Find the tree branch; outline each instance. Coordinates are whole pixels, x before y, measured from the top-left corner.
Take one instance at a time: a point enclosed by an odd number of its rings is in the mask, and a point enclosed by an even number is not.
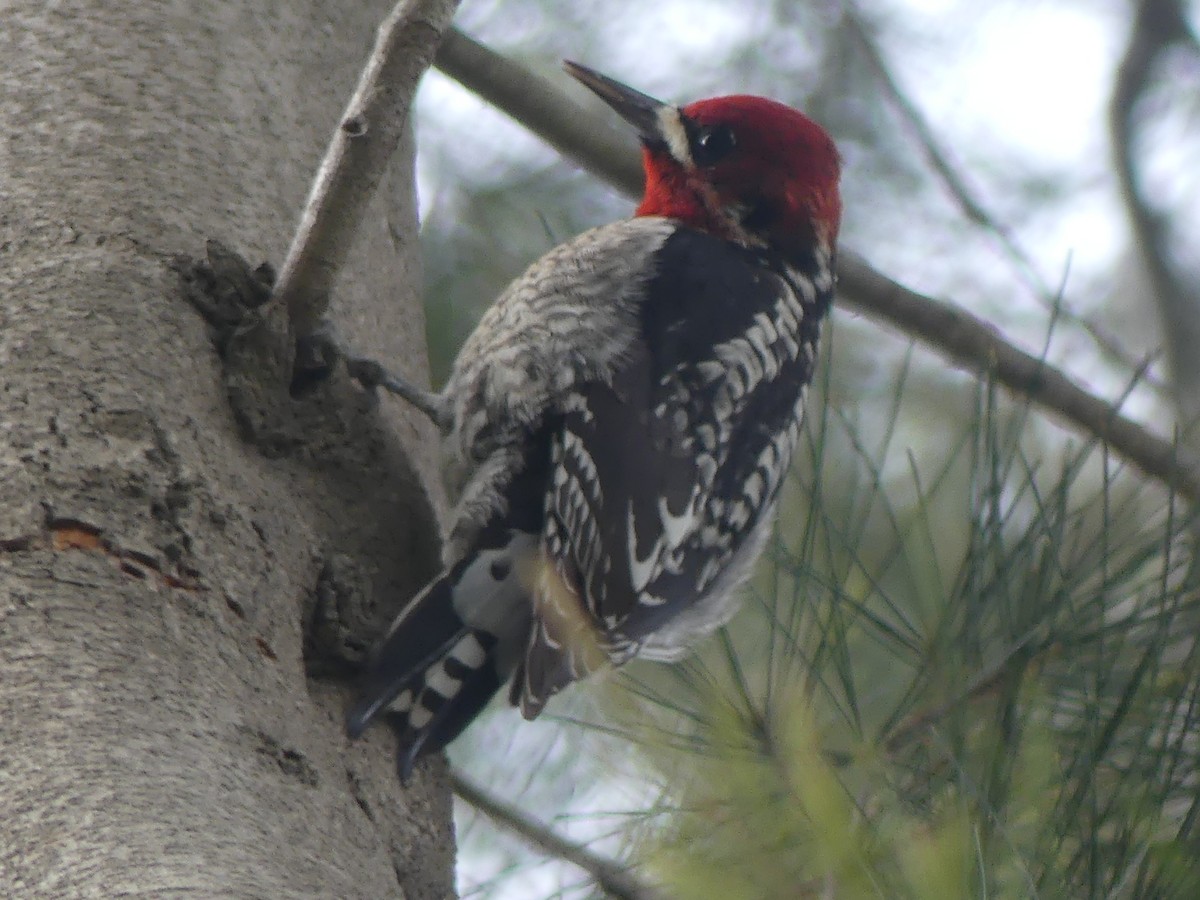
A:
[[[1190,30],[1178,0],[1143,0],[1138,4],[1127,50],[1118,70],[1109,109],[1109,126],[1118,182],[1131,227],[1139,262],[1144,266],[1162,317],[1180,418],[1186,424],[1200,415],[1197,389],[1200,385],[1200,371],[1195,362],[1195,349],[1200,339],[1200,298],[1173,269],[1167,245],[1166,224],[1153,209],[1142,191],[1133,147],[1137,129],[1136,106],[1152,85],[1152,76],[1157,62],[1174,44],[1186,44],[1196,56],[1200,54],[1196,38]]]
[[[457,7],[459,0],[401,0],[379,27],[375,46],[333,135],[316,176],[276,284],[274,300],[287,308],[295,337],[302,340],[313,333],[328,307],[331,293],[371,199],[404,134],[412,101],[421,76],[431,63],[433,54]]]
[[[453,791],[462,800],[501,826],[515,833],[534,848],[550,856],[570,862],[589,874],[601,890],[619,900],[665,900],[660,892],[636,879],[626,868],[581,846],[567,840],[514,806],[503,801],[465,779],[456,772],[451,772],[450,779]]]
[[[903,91],[852,0],[843,0],[844,20],[850,33],[859,44],[865,59],[883,90],[885,96],[914,137],[932,171],[936,174],[964,217],[993,235],[1035,295],[1045,308],[1080,327],[1110,360],[1133,370],[1143,368],[1145,364],[1131,358],[1114,335],[1065,303],[1060,295],[1048,285],[1027,253],[1010,232],[984,205],[952,162],[949,154],[941,145],[932,127],[913,99]],[[1147,375],[1145,381],[1161,391],[1165,385]]]
[[[1116,406],[1084,390],[1064,372],[1012,345],[991,325],[963,309],[913,292],[874,270],[857,254],[843,250],[838,254],[839,296],[846,304],[917,339],[959,367],[989,377],[1054,414],[1079,431],[1106,441],[1114,452],[1150,476],[1163,481],[1191,500],[1200,499],[1200,458],[1121,415]],[[473,91],[478,85],[481,95],[627,195],[637,196],[642,190],[642,174],[630,145],[622,147],[595,138],[611,129],[610,119],[577,107],[563,89],[451,29],[437,56],[435,65]]]
[[[568,93],[556,84],[477,42],[455,28],[450,28],[433,62],[438,69],[542,138],[562,153],[574,159],[594,174],[628,194],[640,194],[643,178],[636,139],[626,130],[614,127],[614,119],[599,102],[581,105],[579,97],[592,97],[580,88],[577,94]]]
[[[995,327],[965,309],[918,294],[878,273],[854,254],[844,254],[839,266],[839,291],[861,311],[884,320],[926,344],[958,367],[989,377],[1029,399],[1081,431],[1105,441],[1114,452],[1150,476],[1163,481],[1190,499],[1200,499],[1200,458],[1183,447],[1163,439],[1121,414],[1115,405],[1084,390],[1061,370],[1007,342]]]

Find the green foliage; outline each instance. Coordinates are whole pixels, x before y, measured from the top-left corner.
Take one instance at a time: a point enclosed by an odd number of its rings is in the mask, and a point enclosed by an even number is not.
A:
[[[918,460],[894,450],[905,406],[905,368],[896,380],[891,411],[865,410],[863,421],[886,422],[872,450],[863,443],[864,427],[828,404],[813,404],[806,457],[786,499],[772,559],[754,585],[755,603],[701,655],[679,666],[640,665],[625,679],[636,701],[625,706],[626,731],[669,800],[641,862],[679,897],[1193,897],[1200,888],[1197,816],[1197,604],[1189,528],[1171,495],[1113,464],[1097,446],[1062,447],[1037,460],[1031,448],[1048,446],[1023,409],[999,403],[990,388],[979,386],[941,453]]]

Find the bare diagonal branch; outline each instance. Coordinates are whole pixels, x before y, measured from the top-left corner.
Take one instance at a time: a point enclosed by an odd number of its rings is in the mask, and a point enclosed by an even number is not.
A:
[[[589,112],[600,105],[582,109],[577,99],[553,83],[469,37],[454,27],[447,32],[435,58],[437,68],[542,138],[565,155],[569,156],[602,179],[628,194],[640,194],[642,187],[642,171],[637,154],[637,144],[631,135],[614,127],[612,117]]]
[[[989,377],[1024,396],[1087,435],[1097,437],[1146,474],[1163,481],[1191,499],[1200,499],[1200,459],[1183,447],[1159,437],[1123,415],[1114,405],[1082,388],[1063,371],[1009,343],[996,328],[963,308],[918,294],[880,274],[855,255],[847,253],[839,264],[839,290],[863,312],[892,324],[928,346],[960,368]]]
[[[369,203],[404,134],[411,105],[419,79],[431,63],[434,52],[457,7],[459,0],[401,0],[379,27],[376,44],[334,132],[311,189],[275,287],[274,301],[286,306],[297,338],[311,336],[328,306],[334,282],[344,263]]]
[[[1011,344],[995,327],[959,307],[915,293],[879,273],[853,252],[841,251],[838,264],[840,301],[917,339],[960,368],[992,378],[1014,392],[1029,399],[1084,434],[1104,440],[1115,453],[1151,477],[1165,482],[1190,500],[1200,499],[1200,458],[1122,415],[1116,406],[1084,390],[1063,371]],[[623,192],[636,197],[642,190],[642,176],[631,144],[625,149],[595,138],[611,129],[610,119],[574,106],[574,102],[559,86],[452,30],[438,53],[435,65],[471,89],[486,84],[485,98]],[[567,108],[576,110],[569,116],[560,113]],[[560,111],[546,116],[545,110]]]
[[[1115,336],[1065,303],[1060,294],[1049,286],[1028,254],[1011,233],[987,208],[952,161],[949,153],[944,149],[933,128],[913,99],[904,92],[856,7],[850,0],[843,0],[844,19],[849,31],[859,44],[865,59],[882,88],[886,98],[912,133],[928,164],[956,203],[962,215],[994,236],[1036,297],[1046,308],[1083,329],[1106,356],[1129,369],[1139,369],[1143,363],[1131,358]],[[1160,389],[1164,386],[1145,375],[1145,380]]]
[[[569,841],[516,807],[498,798],[467,780],[455,771],[450,776],[452,788],[458,797],[505,829],[512,831],[533,847],[553,857],[570,862],[589,874],[601,890],[619,900],[666,900],[661,892],[639,881],[625,868],[585,847]]]

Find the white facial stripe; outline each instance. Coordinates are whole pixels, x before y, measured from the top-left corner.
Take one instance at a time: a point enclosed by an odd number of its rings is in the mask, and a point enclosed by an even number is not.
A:
[[[679,110],[675,106],[665,105],[658,110],[657,114],[659,129],[668,146],[671,155],[680,162],[689,167],[693,164],[687,133]]]

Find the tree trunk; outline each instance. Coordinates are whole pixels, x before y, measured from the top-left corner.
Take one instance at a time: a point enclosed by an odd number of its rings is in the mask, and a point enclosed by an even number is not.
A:
[[[59,4],[10,0],[0,13],[0,671],[0,896],[110,896],[443,897],[453,892],[453,843],[449,794],[439,765],[426,766],[407,792],[395,780],[392,739],[382,728],[351,746],[341,732],[346,674],[306,655],[306,627],[320,601],[379,598],[382,621],[434,570],[437,544],[432,498],[435,434],[399,403],[375,401],[337,376],[300,401],[287,396],[288,342],[274,316],[222,365],[202,318],[183,299],[176,258],[203,254],[205,238],[216,237],[255,260],[281,260],[315,166],[391,0],[184,0],[113,4],[91,0]],[[410,150],[392,167],[336,302],[333,314],[353,346],[425,377]]]

